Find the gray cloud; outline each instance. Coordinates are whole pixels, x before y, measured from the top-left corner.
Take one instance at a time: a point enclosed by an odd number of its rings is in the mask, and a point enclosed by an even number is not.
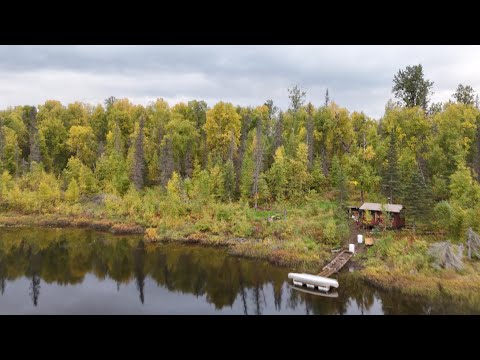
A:
[[[325,88],[329,88],[331,99],[351,110],[363,111],[373,117],[380,117],[391,94],[392,79],[398,69],[410,65],[423,63],[427,78],[435,82],[433,101],[447,101],[458,83],[469,84],[480,91],[480,72],[477,68],[480,61],[480,47],[476,46],[0,46],[0,108],[22,104],[40,104],[49,99],[57,99],[65,103],[79,100],[97,103],[112,95],[120,98],[127,97],[133,101],[145,104],[161,96],[171,103],[193,99],[204,99],[211,105],[220,100],[228,101],[242,105],[258,105],[271,97],[282,109],[288,106],[287,88],[297,84],[307,91],[307,99],[317,105],[323,103]]]

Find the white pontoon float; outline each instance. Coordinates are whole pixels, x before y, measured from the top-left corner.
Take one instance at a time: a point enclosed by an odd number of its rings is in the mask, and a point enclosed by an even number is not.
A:
[[[289,273],[288,278],[293,280],[293,284],[297,286],[304,286],[304,285],[308,288],[315,289],[315,288],[321,291],[328,292],[331,287],[338,288],[339,285],[337,280],[325,277],[303,273]]]

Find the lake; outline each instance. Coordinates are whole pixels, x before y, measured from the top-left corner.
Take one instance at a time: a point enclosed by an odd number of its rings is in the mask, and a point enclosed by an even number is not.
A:
[[[331,297],[315,295],[291,288],[287,274],[295,269],[276,267],[265,262],[230,256],[225,249],[176,244],[157,244],[145,243],[140,236],[117,236],[91,230],[75,229],[0,228],[0,314],[245,314],[249,315],[264,314],[441,314],[480,314],[479,301],[472,303],[446,297],[435,300],[425,300],[404,296],[392,291],[379,291],[358,280],[347,270],[338,275],[340,286]]]

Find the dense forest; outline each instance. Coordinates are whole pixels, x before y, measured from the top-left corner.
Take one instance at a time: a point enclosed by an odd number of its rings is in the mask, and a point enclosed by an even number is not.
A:
[[[330,99],[328,89],[316,105],[305,101],[306,93],[297,86],[287,90],[290,106],[281,112],[271,99],[256,107],[243,107],[221,101],[210,107],[203,101],[194,100],[172,106],[160,99],[146,106],[132,104],[128,99],[107,98],[103,104],[94,105],[77,102],[66,105],[51,99],[38,106],[14,106],[0,112],[0,206],[2,211],[32,214],[64,211],[63,206],[80,208],[82,203],[104,204],[113,216],[122,212],[151,214],[150,220],[165,213],[176,213],[180,218],[191,216],[190,205],[201,207],[211,203],[240,204],[251,209],[283,209],[293,205],[298,206],[319,199],[328,199],[342,205],[360,205],[362,201],[402,203],[406,208],[407,222],[434,227],[454,238],[463,237],[468,226],[480,230],[480,121],[479,100],[472,87],[459,84],[447,103],[430,103],[434,82],[425,79],[421,64],[400,69],[393,79],[392,92],[396,100],[389,100],[381,119],[373,119],[361,112],[350,112]],[[328,237],[328,226],[323,230]]]

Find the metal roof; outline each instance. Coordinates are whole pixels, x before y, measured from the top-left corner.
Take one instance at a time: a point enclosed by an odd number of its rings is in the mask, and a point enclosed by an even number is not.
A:
[[[403,205],[399,204],[383,204],[383,205],[379,203],[364,203],[360,208],[360,210],[382,211],[383,211],[382,206],[384,207],[387,212],[395,213],[399,213],[403,209]]]

